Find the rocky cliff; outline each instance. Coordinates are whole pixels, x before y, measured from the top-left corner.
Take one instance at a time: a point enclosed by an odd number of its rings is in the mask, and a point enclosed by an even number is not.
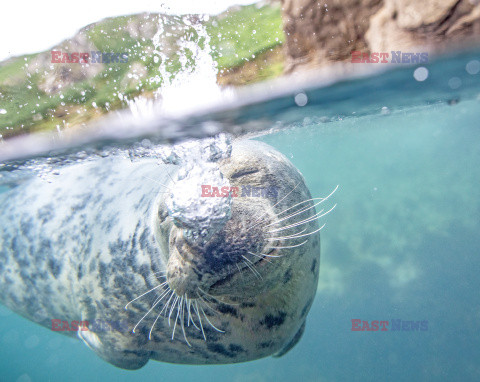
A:
[[[372,52],[407,51],[419,47],[430,52],[443,50],[445,46],[480,36],[480,0],[321,0],[282,0],[284,30],[286,35],[285,50],[287,58],[286,68],[287,72],[304,67],[318,66],[337,61],[350,60],[352,51]]]

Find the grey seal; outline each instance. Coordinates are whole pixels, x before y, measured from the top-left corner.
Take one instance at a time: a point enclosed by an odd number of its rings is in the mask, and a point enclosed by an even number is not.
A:
[[[302,175],[283,155],[264,143],[250,140],[238,140],[233,143],[231,155],[216,164],[221,175],[217,180],[229,190],[228,197],[217,196],[201,199],[201,188],[188,190],[182,188],[177,166],[164,164],[150,158],[133,162],[115,156],[63,167],[50,183],[35,176],[0,195],[0,298],[2,303],[17,313],[46,327],[52,328],[53,320],[70,323],[75,329],[61,333],[80,338],[103,359],[119,368],[138,369],[152,359],[165,362],[187,364],[222,364],[249,361],[272,355],[282,356],[297,343],[303,333],[306,317],[316,293],[319,271],[320,241],[318,219],[324,212],[315,213],[315,207],[325,199],[312,199]],[[276,191],[261,195],[232,195],[231,190],[245,190],[249,187]],[[187,204],[181,209],[182,199],[176,194],[184,192],[200,202],[197,206]],[[82,321],[107,323],[86,328]],[[214,229],[208,229],[216,215],[220,216]],[[202,210],[203,203],[208,199],[208,207]]]

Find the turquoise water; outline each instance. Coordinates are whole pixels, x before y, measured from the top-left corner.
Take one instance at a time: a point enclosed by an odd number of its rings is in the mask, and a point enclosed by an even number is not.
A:
[[[312,89],[308,94],[310,102],[303,108],[282,108],[286,101],[281,99],[269,101],[269,118],[287,128],[257,137],[283,152],[304,175],[313,197],[327,195],[338,183],[339,189],[335,195],[336,210],[327,217],[327,224],[322,233],[322,254],[318,292],[307,322],[306,332],[298,345],[281,359],[270,358],[243,364],[222,366],[178,366],[151,361],[140,371],[127,371],[118,369],[104,362],[79,341],[67,338],[26,320],[0,306],[0,380],[11,381],[159,380],[230,381],[322,381],[423,380],[480,381],[480,156],[480,73],[470,74],[464,69],[468,63],[479,59],[480,55],[473,52],[427,66],[430,78],[420,84],[413,77],[414,68],[408,68],[385,75],[339,84],[330,89]],[[352,318],[366,321],[383,320],[428,321],[428,330],[404,331],[388,331],[352,331]],[[256,119],[259,104],[243,108],[245,119]]]

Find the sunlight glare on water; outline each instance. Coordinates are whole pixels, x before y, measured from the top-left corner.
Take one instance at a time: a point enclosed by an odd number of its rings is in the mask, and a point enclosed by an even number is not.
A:
[[[153,54],[157,55],[160,75],[150,80],[163,83],[161,87],[155,94],[154,101],[142,97],[138,97],[128,103],[130,108],[135,117],[164,116],[173,117],[184,114],[186,110],[190,112],[200,111],[205,108],[233,98],[233,89],[226,87],[220,87],[217,83],[217,65],[212,56],[212,49],[210,45],[210,37],[207,33],[205,23],[209,19],[208,15],[201,16],[182,16],[180,20],[173,20],[163,17],[159,18],[158,30],[153,39],[154,49]],[[168,67],[169,61],[165,52],[167,48],[166,41],[170,35],[168,31],[172,26],[178,29],[183,28],[186,32],[177,41],[181,67],[172,74]]]

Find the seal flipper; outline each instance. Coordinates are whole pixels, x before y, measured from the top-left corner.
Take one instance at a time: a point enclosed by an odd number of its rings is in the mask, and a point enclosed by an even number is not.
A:
[[[90,331],[78,331],[78,337],[101,358],[115,366],[123,369],[134,370],[139,369],[147,363],[149,359],[149,352],[137,352],[118,349],[109,344],[103,343],[95,333]]]
[[[290,351],[299,341],[303,335],[303,334],[305,330],[306,321],[304,321],[302,325],[290,342],[283,348],[280,351],[273,355],[273,357],[278,358],[284,355]]]

